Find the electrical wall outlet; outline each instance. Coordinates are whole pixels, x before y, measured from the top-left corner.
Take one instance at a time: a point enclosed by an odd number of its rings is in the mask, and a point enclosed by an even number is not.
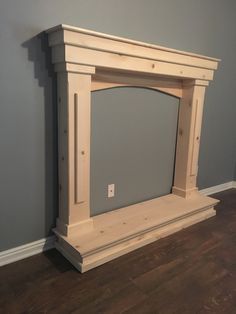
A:
[[[108,198],[114,197],[115,195],[115,184],[109,184],[108,187]]]

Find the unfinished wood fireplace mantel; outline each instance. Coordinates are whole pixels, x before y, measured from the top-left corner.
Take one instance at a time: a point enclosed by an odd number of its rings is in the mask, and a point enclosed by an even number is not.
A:
[[[201,195],[198,191],[196,184],[201,127],[205,90],[212,78],[220,60],[203,56],[108,35],[65,25],[60,25],[48,30],[49,44],[52,49],[52,59],[57,73],[58,87],[59,135],[59,214],[55,231],[57,238],[56,248],[73,263],[76,268],[83,272],[160,238],[215,215],[214,207],[218,200]],[[90,214],[90,104],[91,91],[115,87],[117,86],[141,86],[155,89],[180,98],[180,104],[175,165],[174,184],[171,194],[122,208],[93,217]]]

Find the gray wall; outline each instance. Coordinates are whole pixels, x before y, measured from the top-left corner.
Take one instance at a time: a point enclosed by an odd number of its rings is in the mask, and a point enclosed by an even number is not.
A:
[[[0,213],[0,250],[6,249],[45,237],[50,233],[50,229],[54,224],[57,211],[56,130],[56,97],[55,78],[50,63],[49,52],[43,35],[35,37],[40,32],[52,26],[62,23],[70,24],[103,32],[217,57],[222,58],[222,62],[213,82],[207,91],[200,156],[199,183],[200,189],[232,180],[234,176],[236,155],[235,134],[235,118],[236,114],[235,93],[236,62],[234,62],[236,47],[236,4],[234,0],[198,0],[149,0],[145,1],[137,0],[109,0],[91,1],[73,0],[69,1],[55,0],[47,1],[37,0],[1,0],[0,7],[0,132],[1,161],[0,165],[0,198],[1,202]],[[164,103],[173,102],[157,96],[158,111],[164,114]],[[148,106],[152,107],[155,97],[150,90]],[[128,105],[133,93],[129,91],[123,97]],[[109,104],[109,96],[105,95],[93,97],[102,98]],[[156,138],[154,134],[150,142],[155,143]],[[157,165],[149,164],[149,171]],[[169,116],[174,120],[174,110]],[[138,195],[138,197],[150,197],[151,195]],[[134,129],[139,132],[137,124]],[[103,177],[96,179],[104,181]]]
[[[236,182],[236,166],[235,166],[234,179]]]

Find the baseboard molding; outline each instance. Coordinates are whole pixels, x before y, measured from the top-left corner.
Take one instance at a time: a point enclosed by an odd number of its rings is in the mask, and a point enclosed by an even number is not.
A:
[[[55,246],[55,236],[51,236],[51,237],[46,238],[36,241],[11,249],[0,252],[0,266],[1,266],[20,260],[48,250],[54,248]],[[209,195],[233,188],[236,188],[236,181],[231,181],[226,183],[200,190],[200,192],[204,195]]]
[[[0,266],[2,266],[23,259],[53,248],[55,247],[55,236],[51,236],[51,237],[46,238],[36,241],[11,249],[0,252]]]
[[[236,181],[231,181],[229,182],[228,182],[218,185],[204,189],[200,190],[199,192],[204,195],[209,195],[223,191],[228,189],[235,188],[236,188]]]

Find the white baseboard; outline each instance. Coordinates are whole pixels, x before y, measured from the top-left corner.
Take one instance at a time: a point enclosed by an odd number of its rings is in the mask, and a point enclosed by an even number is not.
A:
[[[48,250],[54,248],[55,244],[55,236],[51,236],[51,237],[46,238],[36,241],[7,250],[0,252],[0,266],[1,266],[20,260]]]
[[[51,237],[46,238],[36,241],[11,249],[0,252],[0,266],[1,266],[20,260],[34,255],[53,248],[55,247],[55,236],[51,236]],[[204,195],[209,195],[223,191],[232,188],[236,188],[236,181],[233,181],[215,186],[200,190],[200,192]]]
[[[228,182],[218,185],[204,189],[200,190],[199,192],[203,194],[204,195],[209,195],[223,191],[228,189],[235,188],[236,188],[236,181],[232,181]]]

